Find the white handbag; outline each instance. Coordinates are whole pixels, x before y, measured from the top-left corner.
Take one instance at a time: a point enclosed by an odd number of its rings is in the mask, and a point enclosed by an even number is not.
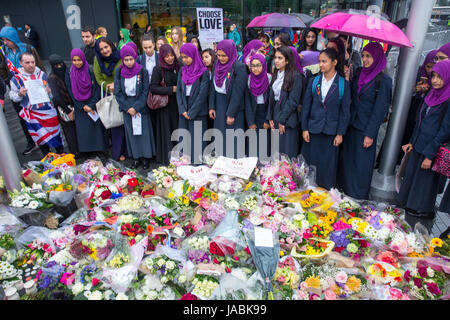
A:
[[[116,100],[114,95],[112,94],[108,96],[104,96],[103,86],[104,82],[102,82],[101,89],[101,98],[96,104],[97,112],[99,116],[101,121],[106,129],[108,129],[120,126],[124,124],[123,113],[119,110],[119,106]]]

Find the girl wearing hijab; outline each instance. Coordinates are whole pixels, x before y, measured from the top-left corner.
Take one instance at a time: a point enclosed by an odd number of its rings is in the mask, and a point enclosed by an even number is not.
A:
[[[449,60],[450,58],[450,42],[440,47],[437,52],[435,56],[434,61],[436,63],[440,61]]]
[[[267,66],[265,58],[261,53],[255,53],[249,58],[250,64],[250,74],[248,77],[248,84],[245,96],[245,114],[248,127],[253,130],[256,130],[256,134],[258,143],[254,146],[249,145],[249,156],[259,156],[260,134],[264,131],[267,136],[266,143],[266,151],[268,155],[271,155],[270,144],[270,125],[266,120],[270,91],[270,84],[272,77],[271,75],[267,73]],[[254,153],[256,149],[257,154]]]
[[[290,157],[295,157],[299,154],[300,126],[300,117],[298,107],[301,102],[301,98],[303,94],[303,79],[296,66],[292,50],[286,46],[281,46],[275,50],[274,60],[275,70],[270,87],[270,93],[267,118],[272,130],[279,130],[279,152],[287,154]]]
[[[391,96],[392,86],[392,81],[390,77],[382,72],[386,67],[387,60],[382,47],[379,43],[373,42],[365,46],[362,53],[363,66],[359,73],[356,74],[351,84],[352,94],[352,100],[350,114],[350,124],[343,143],[339,168],[339,184],[344,189],[345,194],[357,199],[368,199],[371,183],[375,159],[378,131],[388,111]],[[377,89],[376,80],[378,76],[379,88]]]
[[[51,54],[49,60],[52,70],[48,79],[48,83],[51,89],[53,97],[53,104],[58,111],[58,116],[59,122],[63,130],[68,146],[69,152],[78,157],[78,151],[74,112],[73,102],[66,87],[65,82],[66,65],[60,56],[56,54]]]
[[[213,82],[210,87],[209,104],[209,114],[210,118],[214,119],[214,128],[221,131],[223,139],[223,150],[216,150],[220,154],[232,158],[240,158],[245,156],[245,148],[241,146],[238,153],[237,139],[234,137],[234,150],[226,150],[227,139],[226,134],[226,129],[244,129],[244,96],[247,79],[247,70],[244,64],[237,60],[237,52],[235,44],[232,40],[227,39],[219,42],[217,49],[217,60],[213,69]],[[227,142],[231,144],[232,140]]]
[[[125,28],[121,28],[120,31],[120,40],[118,45],[118,49],[121,50],[123,46],[127,44],[127,43],[131,43],[132,41],[129,34],[129,30]]]
[[[250,59],[254,54],[258,52],[264,56],[265,52],[265,48],[263,43],[259,40],[255,39],[253,40],[252,40],[244,46],[243,50],[243,54],[241,57],[240,61],[244,63],[247,67],[249,67],[251,62]]]
[[[96,41],[95,48],[96,52],[96,56],[94,59],[93,69],[97,83],[103,90],[107,90],[107,92],[113,94],[114,92],[114,77],[116,72],[122,63],[119,51],[109,39],[102,37]],[[117,160],[124,161],[127,149],[126,144],[124,126],[122,125],[111,129],[110,128],[112,145],[112,159]]]
[[[290,48],[293,54],[294,62],[295,60],[295,65],[298,71],[303,75],[304,75],[304,73],[300,57],[295,47],[291,46],[288,48]]]
[[[84,54],[81,49],[76,48],[72,50],[71,55],[72,64],[70,71],[66,72],[65,81],[66,86],[74,104],[75,121],[77,140],[79,152],[88,153],[95,153],[102,157],[104,152],[108,147],[108,139],[105,128],[99,118],[95,121],[90,117],[96,113],[96,104],[100,98],[100,89],[96,82],[93,74],[90,70]]]
[[[440,187],[441,175],[431,170],[432,163],[441,144],[448,142],[450,135],[450,113],[448,110],[448,105],[450,97],[450,60],[437,62],[432,69],[432,88],[426,97],[419,111],[411,141],[402,147],[405,153],[410,153],[403,180],[398,195],[398,199],[408,213],[413,216],[424,218],[433,218],[435,214],[434,210],[437,195]]]
[[[155,138],[156,148],[156,160],[164,165],[168,165],[170,161],[169,153],[175,144],[171,140],[172,131],[178,128],[178,111],[176,95],[179,65],[175,52],[171,46],[167,44],[163,44],[160,48],[158,65],[154,67],[151,80],[150,88],[151,94],[168,95],[169,98],[167,106],[156,110],[155,118],[156,118]],[[161,85],[164,79],[165,85]]]
[[[310,80],[305,93],[303,103],[301,124],[303,132],[303,140],[302,153],[307,163],[316,166],[316,180],[318,185],[329,190],[336,186],[338,166],[338,152],[350,120],[350,103],[351,95],[349,83],[335,71],[338,63],[338,56],[336,50],[328,48],[321,52],[319,59],[321,74],[311,79]]]
[[[208,129],[208,111],[207,102],[209,90],[209,74],[208,70],[204,65],[197,47],[191,43],[186,43],[180,49],[180,55],[184,65],[178,75],[177,89],[176,96],[178,104],[179,118],[179,123],[178,127],[189,131],[191,139],[190,142],[190,154],[192,163],[201,163],[202,159],[203,150],[205,146],[203,142],[200,150],[195,148],[194,142],[199,142],[204,140],[198,136],[195,141],[194,124],[201,125],[201,137],[203,137],[203,132]]]
[[[128,154],[134,159],[132,169],[138,168],[141,164],[141,158],[143,161],[143,170],[149,169],[149,159],[155,155],[155,145],[151,120],[149,110],[147,106],[147,99],[149,84],[148,72],[140,65],[136,62],[137,54],[131,46],[124,46],[121,52],[122,65],[120,71],[116,73],[115,77],[116,99],[119,105],[119,109],[124,113],[124,122],[127,150]],[[141,132],[135,132],[133,129],[133,123],[140,123],[141,128]]]

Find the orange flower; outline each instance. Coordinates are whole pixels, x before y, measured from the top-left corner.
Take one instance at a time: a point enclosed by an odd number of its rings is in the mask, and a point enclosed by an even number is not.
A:
[[[361,280],[358,278],[354,276],[352,276],[348,278],[346,285],[350,291],[354,292],[358,292],[360,290],[361,284]]]
[[[211,192],[211,198],[214,202],[218,200],[218,195],[217,194],[213,192],[212,194]]]
[[[198,193],[204,193],[202,192],[206,189],[202,186],[198,191]]]
[[[127,235],[133,237],[135,236],[135,233],[127,231]]]
[[[148,225],[147,228],[147,232],[150,234],[152,234],[154,229],[152,225]]]

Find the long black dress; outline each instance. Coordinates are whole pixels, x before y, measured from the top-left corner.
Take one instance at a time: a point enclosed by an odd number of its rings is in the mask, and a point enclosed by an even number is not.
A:
[[[178,128],[178,109],[176,95],[172,87],[177,85],[177,80],[178,74],[174,71],[170,71],[162,68],[159,66],[155,66],[152,75],[150,86],[150,90],[152,94],[167,95],[169,96],[168,106],[156,110],[156,126],[155,130],[156,158],[157,162],[168,165],[170,161],[169,153],[175,145],[177,141],[171,141],[172,132]],[[166,85],[165,87],[161,86],[162,75],[164,69],[164,79]]]

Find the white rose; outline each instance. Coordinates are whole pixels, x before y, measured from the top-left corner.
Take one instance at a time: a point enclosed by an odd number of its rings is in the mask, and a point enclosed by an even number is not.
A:
[[[89,299],[90,295],[91,297],[91,292],[90,291],[86,291],[83,293],[86,298]]]
[[[129,300],[127,295],[124,294],[124,293],[120,293],[116,296],[116,300]]]
[[[166,283],[170,280],[165,276],[163,276],[163,278],[162,276],[160,280],[161,282],[161,283],[165,284]]]
[[[160,259],[157,261],[157,265],[160,267],[164,266],[165,262],[165,260],[164,259]]]
[[[88,298],[88,300],[101,300],[103,299],[103,295],[101,291],[95,290],[96,291],[92,292]]]
[[[185,275],[183,274],[179,276],[178,281],[178,282],[182,284],[183,283],[185,283],[187,279]]]
[[[85,290],[91,290],[92,286],[92,285],[90,282],[85,285]]]
[[[175,263],[172,261],[168,261],[166,264],[166,268],[170,270],[173,270],[175,267]]]
[[[433,269],[429,267],[427,268],[427,272],[429,276],[430,277],[432,277],[430,278],[434,277],[435,273]]]
[[[158,297],[158,292],[154,290],[152,290],[147,294],[147,298],[150,300],[156,300]]]
[[[105,300],[111,300],[111,296],[115,293],[111,290],[106,290],[108,291],[105,291],[103,295]]]

